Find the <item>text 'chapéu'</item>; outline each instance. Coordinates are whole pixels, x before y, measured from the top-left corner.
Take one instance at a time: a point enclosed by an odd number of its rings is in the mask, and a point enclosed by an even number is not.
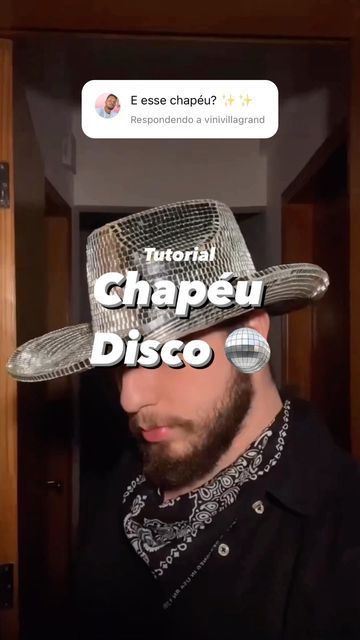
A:
[[[218,280],[208,286],[200,280],[186,281],[181,281],[178,286],[174,282],[167,280],[159,280],[152,285],[145,280],[142,280],[139,271],[128,271],[126,276],[118,272],[109,272],[104,274],[97,279],[94,286],[94,299],[105,308],[112,309],[124,306],[130,308],[140,307],[147,308],[154,306],[160,308],[175,308],[175,316],[188,319],[191,308],[198,308],[204,306],[208,302],[220,308],[228,308],[236,304],[246,308],[252,307],[257,308],[263,305],[265,290],[265,284],[260,280],[239,280],[233,285],[230,281],[237,277],[231,272],[224,272]]]

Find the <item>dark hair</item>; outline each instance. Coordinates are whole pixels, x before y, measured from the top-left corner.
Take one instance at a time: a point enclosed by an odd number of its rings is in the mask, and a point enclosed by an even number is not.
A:
[[[118,97],[114,94],[109,94],[106,99],[107,101],[109,97],[114,97],[117,101],[118,99]]]

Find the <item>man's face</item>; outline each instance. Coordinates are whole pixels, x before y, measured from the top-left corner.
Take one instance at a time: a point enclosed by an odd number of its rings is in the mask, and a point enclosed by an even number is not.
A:
[[[106,100],[105,104],[105,108],[109,111],[112,111],[116,105],[116,98],[113,96],[109,96]]]
[[[184,343],[196,338],[206,341],[214,351],[214,359],[211,365],[204,369],[197,369],[185,364],[184,368],[174,369],[163,363],[156,369],[122,367],[119,371],[118,380],[121,406],[128,413],[130,430],[138,442],[143,459],[145,476],[155,484],[165,489],[181,487],[202,478],[213,469],[220,458],[227,450],[238,431],[251,403],[252,391],[250,377],[238,371],[227,359],[224,352],[224,345],[228,332],[221,328],[216,328],[182,339]]]

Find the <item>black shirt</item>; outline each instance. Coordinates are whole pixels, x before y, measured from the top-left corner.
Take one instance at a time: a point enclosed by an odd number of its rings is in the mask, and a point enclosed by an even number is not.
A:
[[[127,455],[109,479],[99,511],[94,519],[86,544],[81,552],[75,584],[74,636],[83,639],[142,638],[148,634],[160,638],[208,640],[241,638],[246,635],[253,639],[319,640],[354,639],[360,637],[360,477],[358,464],[334,445],[327,430],[306,402],[293,401],[286,445],[277,465],[267,474],[244,486],[236,503],[236,518],[231,518],[204,563],[169,607],[164,610],[161,586],[125,537],[121,509],[121,499],[129,479],[137,469],[131,455]]]
[[[153,485],[142,473],[130,479],[122,500],[123,507],[121,515],[126,536],[134,549],[147,565],[158,584],[164,608],[169,608],[182,593],[211,557],[214,548],[219,549],[221,556],[230,554],[230,548],[221,540],[227,531],[235,526],[239,513],[238,502],[242,500],[248,483],[258,482],[259,478],[271,472],[279,462],[284,450],[291,421],[291,403],[286,399],[282,408],[274,419],[236,460],[199,487],[171,500],[166,501],[160,488]],[[264,504],[258,499],[251,505],[258,514],[263,514]]]

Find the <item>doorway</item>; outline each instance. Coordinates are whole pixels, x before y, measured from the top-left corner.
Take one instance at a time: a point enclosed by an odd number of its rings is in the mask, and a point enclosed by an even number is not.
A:
[[[346,449],[351,450],[350,399],[350,297],[349,274],[349,208],[347,162],[348,152],[348,137],[345,123],[337,129],[322,145],[283,194],[282,215],[282,250],[283,262],[311,262],[321,265],[329,274],[330,286],[324,298],[316,305],[286,316],[283,321],[283,383],[308,400],[319,410],[338,444]]]

